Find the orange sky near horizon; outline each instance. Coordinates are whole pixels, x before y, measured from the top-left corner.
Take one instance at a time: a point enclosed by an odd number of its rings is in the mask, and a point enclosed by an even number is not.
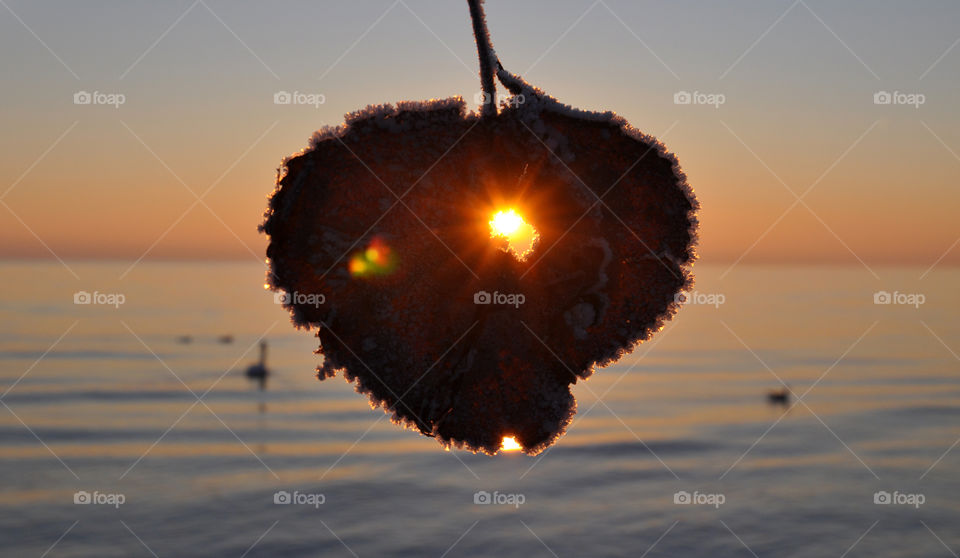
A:
[[[343,114],[370,103],[462,95],[471,107],[477,89],[476,60],[465,2],[439,6],[411,1],[408,9],[374,2],[360,6],[320,3],[304,22],[290,22],[266,8],[210,2],[210,10],[177,1],[88,13],[66,3],[57,8],[18,2],[10,4],[20,19],[0,11],[0,61],[4,79],[0,142],[0,258],[122,259],[263,259],[267,240],[257,230],[282,157],[304,148],[313,129],[341,123]],[[706,3],[671,5],[644,11],[629,3],[560,2],[546,21],[531,8],[490,1],[487,8],[494,44],[505,65],[563,101],[582,108],[617,111],[642,130],[659,137],[677,155],[702,205],[699,253],[703,262],[953,265],[960,263],[960,223],[953,215],[960,203],[960,47],[954,50],[960,7],[950,3],[872,3],[875,18],[863,22],[855,8],[809,1],[810,10],[781,3],[755,4],[748,15]],[[121,107],[73,104],[76,91],[120,92],[126,98]],[[283,90],[323,94],[323,105],[274,105],[273,93]],[[685,91],[724,95],[722,106],[675,104],[675,94]],[[884,91],[923,94],[923,105],[875,104],[874,94]]]

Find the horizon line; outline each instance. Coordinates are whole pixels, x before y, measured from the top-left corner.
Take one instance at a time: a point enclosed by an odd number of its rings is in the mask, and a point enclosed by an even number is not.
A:
[[[709,259],[697,258],[693,263],[694,267],[698,265],[721,266],[770,266],[849,267],[866,267],[863,263],[856,261],[843,261],[823,259],[801,259],[789,260],[757,259],[743,260],[738,262],[734,259]],[[103,256],[57,258],[46,256],[0,256],[0,262],[35,263],[50,263],[57,264],[61,262],[80,263],[107,263],[128,264],[138,260],[134,258]],[[245,263],[252,264],[251,258],[233,257],[214,257],[177,256],[173,257],[154,257],[143,259],[140,264],[175,263],[189,264],[218,263]],[[869,267],[890,268],[913,268],[922,267],[931,268],[940,267],[953,268],[960,267],[960,262],[945,260],[938,262],[923,262],[912,260],[890,260],[869,263]],[[266,255],[263,261],[258,262],[266,266]]]

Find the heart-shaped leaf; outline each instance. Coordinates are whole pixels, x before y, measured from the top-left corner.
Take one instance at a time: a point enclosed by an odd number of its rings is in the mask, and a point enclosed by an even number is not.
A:
[[[317,372],[321,380],[339,371],[397,420],[447,444],[495,454],[506,436],[513,437],[528,454],[542,451],[564,431],[577,407],[568,386],[616,360],[656,332],[677,309],[676,294],[690,285],[698,205],[675,159],[653,138],[640,133],[614,114],[579,111],[563,105],[500,68],[497,76],[515,94],[499,109],[469,114],[461,98],[376,106],[348,115],[344,126],[318,131],[307,150],[287,159],[261,229],[269,235],[270,286],[288,292],[287,302],[296,326],[317,327],[324,362]],[[503,236],[491,235],[490,223],[497,211],[512,211],[511,224],[522,221],[536,229],[537,241],[526,255],[507,250]]]

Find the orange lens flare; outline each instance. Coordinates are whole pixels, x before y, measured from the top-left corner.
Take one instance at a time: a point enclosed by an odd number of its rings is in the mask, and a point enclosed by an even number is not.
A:
[[[351,276],[356,277],[364,277],[376,275],[385,275],[390,273],[396,268],[396,256],[392,249],[380,237],[374,237],[366,248],[353,254],[348,262],[348,269]]]

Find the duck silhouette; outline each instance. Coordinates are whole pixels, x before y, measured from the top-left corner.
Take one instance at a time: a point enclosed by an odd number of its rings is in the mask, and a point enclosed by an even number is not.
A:
[[[779,388],[770,390],[767,393],[767,399],[769,404],[774,405],[780,405],[785,406],[789,404],[791,400],[791,392],[788,386],[785,385]]]

